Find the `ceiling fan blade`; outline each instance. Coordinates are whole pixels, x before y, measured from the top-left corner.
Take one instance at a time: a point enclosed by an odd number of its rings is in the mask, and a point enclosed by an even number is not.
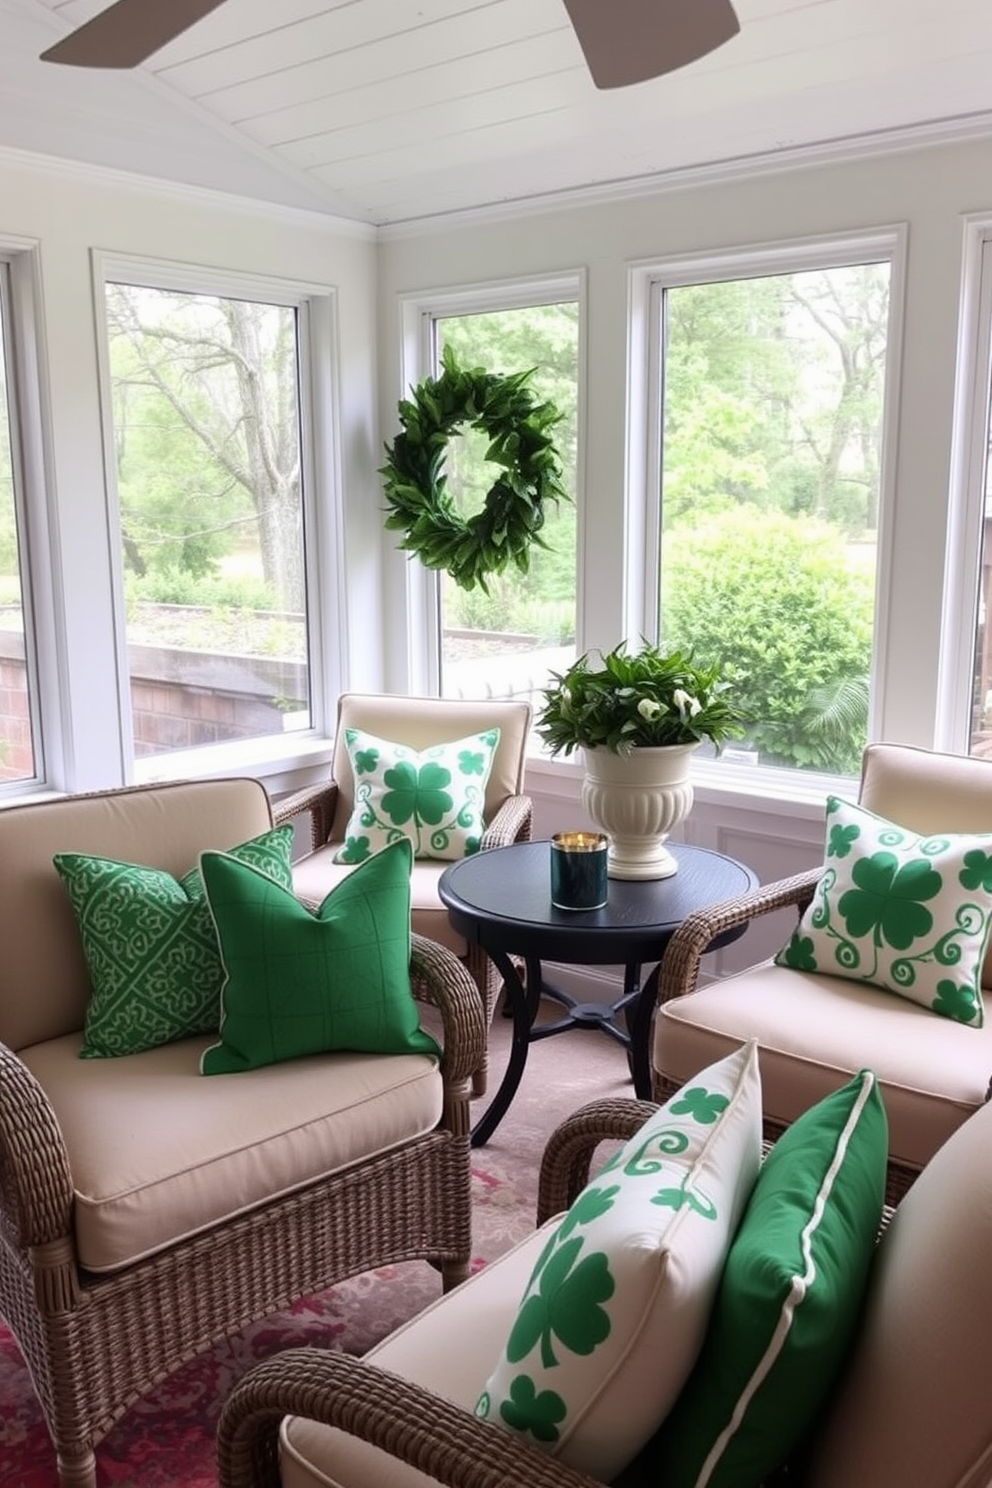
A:
[[[596,87],[603,89],[626,86],[673,71],[715,50],[739,32],[740,25],[730,0],[563,0]]]
[[[223,0],[121,0],[117,1],[40,55],[42,60],[76,66],[123,69],[137,66],[160,48],[218,7]]]

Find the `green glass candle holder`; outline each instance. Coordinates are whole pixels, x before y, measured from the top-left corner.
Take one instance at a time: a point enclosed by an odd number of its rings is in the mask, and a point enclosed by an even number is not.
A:
[[[606,906],[608,894],[608,856],[609,838],[605,834],[587,831],[569,831],[553,834],[550,845],[551,901],[554,907],[570,911],[588,911]]]

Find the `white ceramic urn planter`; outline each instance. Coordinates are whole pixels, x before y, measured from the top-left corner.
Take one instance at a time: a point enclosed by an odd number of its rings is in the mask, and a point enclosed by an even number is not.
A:
[[[665,845],[665,838],[687,817],[693,802],[693,789],[690,779],[691,758],[699,744],[694,743],[655,747],[637,747],[623,756],[602,748],[584,748],[585,774],[581,789],[582,805],[594,821],[609,835],[608,876],[617,879],[661,879],[677,873],[677,862]]]

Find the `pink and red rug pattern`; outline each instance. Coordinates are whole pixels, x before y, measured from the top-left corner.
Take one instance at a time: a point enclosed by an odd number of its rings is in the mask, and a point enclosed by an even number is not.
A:
[[[425,1263],[415,1262],[378,1269],[305,1300],[256,1324],[186,1366],[133,1407],[96,1449],[100,1488],[217,1488],[213,1441],[221,1404],[235,1381],[255,1363],[282,1349],[303,1346],[328,1347],[360,1354],[441,1294],[438,1273]],[[8,1330],[0,1322],[0,1483],[3,1488],[58,1488],[53,1450],[21,1353]],[[526,1234],[533,1221],[533,1198],[494,1165],[474,1172],[474,1208],[478,1267]]]

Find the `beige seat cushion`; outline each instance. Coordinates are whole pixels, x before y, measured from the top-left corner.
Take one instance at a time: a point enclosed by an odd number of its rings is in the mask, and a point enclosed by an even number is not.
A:
[[[463,959],[467,953],[466,941],[452,929],[447,911],[438,898],[437,884],[442,874],[451,864],[441,860],[418,859],[414,861],[411,878],[411,927],[414,932],[449,948]],[[335,853],[344,845],[342,841],[327,844],[298,862],[293,869],[293,884],[296,895],[311,904],[319,904],[345,878],[354,870],[355,865],[334,862]]]
[[[798,972],[767,962],[662,1005],[655,1022],[653,1061],[658,1072],[678,1086],[749,1038],[758,1039],[765,1115],[787,1123],[866,1065],[878,1074],[889,1122],[891,1158],[921,1167],[961,1123],[984,1102],[992,1072],[992,1018],[982,1030],[964,1026],[881,990],[840,979]]]
[[[117,1059],[78,1059],[78,1033],[29,1047],[20,1056],[48,1094],[65,1138],[76,1195],[75,1224],[81,1265],[94,1271],[111,1271],[233,1216],[307,1185],[314,1179],[432,1130],[440,1118],[443,1094],[436,1058],[418,1055],[331,1054],[304,1058],[234,1075],[202,1076],[198,1059],[212,1037],[190,1039]]]
[[[554,1220],[392,1334],[367,1355],[368,1359],[472,1411],[512,1324],[516,1309],[550,1231],[560,1222]],[[281,1467],[283,1488],[414,1488],[435,1484],[434,1479],[341,1432],[302,1418],[290,1417],[282,1424]]]

